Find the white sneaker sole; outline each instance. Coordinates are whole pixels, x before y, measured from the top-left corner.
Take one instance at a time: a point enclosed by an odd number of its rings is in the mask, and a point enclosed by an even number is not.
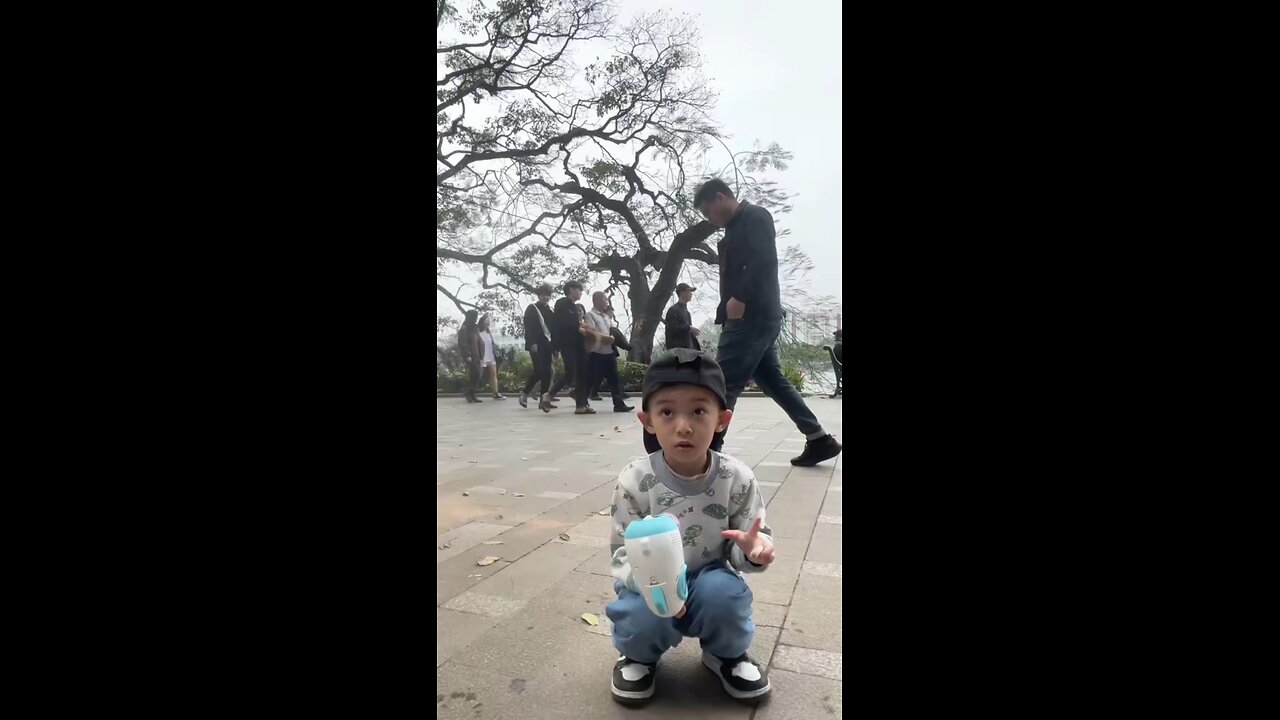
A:
[[[654,695],[656,687],[656,682],[650,686],[649,691],[627,691],[621,690],[614,686],[611,680],[611,690],[613,695],[618,698],[630,700],[643,700],[651,698]]]
[[[771,689],[771,685],[767,684],[762,688],[752,691],[744,691],[736,689],[721,676],[720,669],[720,660],[710,653],[702,652],[702,661],[704,666],[715,674],[717,678],[721,681],[723,687],[728,694],[736,699],[749,699],[761,697],[769,693]]]

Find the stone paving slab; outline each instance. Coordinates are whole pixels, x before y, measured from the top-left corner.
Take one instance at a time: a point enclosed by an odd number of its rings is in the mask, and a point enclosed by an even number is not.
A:
[[[610,563],[611,553],[607,547],[601,549],[585,561],[575,568],[576,572],[596,575],[613,578],[610,572]]]
[[[842,682],[825,678],[795,673],[775,667],[771,672],[770,682],[773,689],[769,701],[761,705],[754,716],[754,720],[817,720],[842,717]]]
[[[809,551],[805,556],[805,560],[811,560],[819,562],[844,562],[844,544],[845,540],[844,525],[835,525],[819,524],[814,527],[812,541],[809,541]]]
[[[842,512],[843,492],[840,491],[832,492],[829,488],[821,509],[820,514],[826,516],[842,516]]]
[[[744,574],[745,579],[753,594],[754,601],[778,605],[789,605],[802,564],[802,556],[808,540],[775,537],[775,546],[777,558],[765,572]]]
[[[436,670],[436,720],[493,720],[503,716],[504,712],[519,696],[511,690],[511,679],[500,675],[462,666],[452,662],[447,662]]]
[[[437,608],[436,615],[437,641],[437,668],[444,664],[448,659],[495,626],[501,620],[490,616],[471,614],[443,608]]]
[[[761,602],[758,599],[753,602],[753,620],[757,626],[761,626],[781,628],[785,619],[788,610],[788,606],[777,605]]]
[[[774,656],[774,668],[836,680],[842,680],[842,655],[839,653],[780,644]]]
[[[484,541],[493,539],[499,534],[509,529],[509,526],[485,523],[471,522],[456,529],[437,536],[436,564],[438,564],[453,557],[466,553],[477,547],[489,547],[480,545]]]
[[[818,505],[807,501],[789,501],[782,499],[780,490],[768,504],[765,517],[773,532],[773,538],[808,539],[811,535],[818,516]]]
[[[794,598],[788,613],[783,631],[783,641],[788,645],[838,652],[842,652],[842,582],[840,578],[821,575],[808,571],[801,571]]]
[[[524,599],[530,599],[553,587],[560,579],[595,552],[593,548],[554,542],[550,542],[526,555],[522,560],[507,567],[475,585],[471,590],[475,592]],[[499,552],[502,546],[491,548]]]
[[[806,556],[806,560],[812,561],[838,564],[842,563],[842,544],[843,540],[842,525],[817,524],[815,528]]]

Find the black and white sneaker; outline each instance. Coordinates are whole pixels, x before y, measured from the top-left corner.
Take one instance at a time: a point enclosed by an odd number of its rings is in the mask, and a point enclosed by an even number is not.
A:
[[[656,665],[646,665],[623,656],[618,659],[612,674],[611,688],[614,699],[623,703],[631,703],[643,701],[652,697],[655,691],[655,681]]]
[[[720,658],[703,649],[702,656],[703,665],[718,675],[724,688],[729,695],[738,699],[749,699],[762,697],[770,692],[770,686],[767,675],[763,669],[747,655],[729,659]]]

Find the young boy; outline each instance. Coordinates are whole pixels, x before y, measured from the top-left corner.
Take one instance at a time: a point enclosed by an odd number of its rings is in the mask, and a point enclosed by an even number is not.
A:
[[[763,571],[775,559],[771,531],[764,523],[765,507],[752,469],[735,459],[709,449],[714,434],[727,428],[733,413],[726,408],[724,375],[716,361],[693,349],[678,348],[649,366],[643,382],[642,411],[637,414],[647,432],[655,434],[662,449],[623,468],[613,498],[612,569],[618,598],[605,610],[613,625],[613,643],[622,655],[612,671],[613,698],[623,703],[647,700],[655,693],[655,670],[661,654],[687,637],[700,638],[703,665],[718,675],[725,690],[735,698],[759,698],[771,690],[763,669],[746,654],[753,638],[752,593],[740,573]],[[625,529],[632,520],[664,513],[677,517],[684,540],[684,557],[687,567],[688,599],[677,618],[659,618],[649,610],[633,577],[624,542]]]

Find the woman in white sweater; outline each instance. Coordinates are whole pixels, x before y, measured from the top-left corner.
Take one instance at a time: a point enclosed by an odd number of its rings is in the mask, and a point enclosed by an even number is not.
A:
[[[493,398],[501,400],[506,398],[500,394],[497,373],[497,365],[494,341],[490,329],[490,317],[486,315],[479,320],[479,335],[483,348],[483,353],[480,364],[482,373],[486,373],[493,388]]]

